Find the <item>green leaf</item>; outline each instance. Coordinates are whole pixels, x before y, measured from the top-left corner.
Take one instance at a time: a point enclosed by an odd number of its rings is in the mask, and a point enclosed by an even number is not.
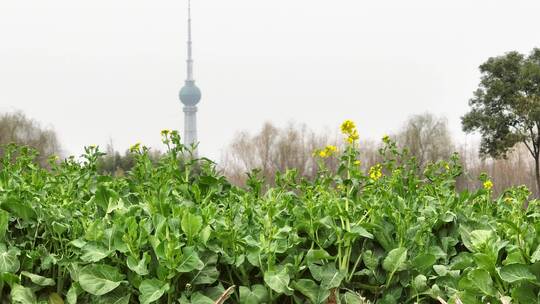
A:
[[[488,271],[487,271],[483,269],[475,269],[468,274],[468,279],[469,277],[470,282],[476,289],[480,291],[486,295],[494,295],[493,281]]]
[[[62,298],[59,294],[55,293],[51,293],[49,296],[48,300],[48,304],[64,304],[64,302]]]
[[[141,260],[137,260],[137,259],[131,256],[128,257],[126,263],[129,269],[141,276],[147,275],[149,273],[148,268],[148,264],[150,263],[151,259],[150,255],[146,252],[145,252],[142,259]]]
[[[19,270],[20,264],[17,256],[21,253],[16,247],[12,247],[8,250],[5,244],[0,243],[0,273],[15,273]]]
[[[12,304],[37,304],[37,300],[35,295],[33,291],[29,288],[27,288],[17,284],[16,284],[12,287],[10,295]]]
[[[21,274],[22,275],[29,278],[34,284],[41,286],[53,286],[55,285],[55,281],[52,279],[48,278],[38,275],[34,274],[24,271],[22,271]]]
[[[105,248],[91,244],[86,244],[82,249],[84,253],[81,257],[81,260],[88,263],[94,263],[99,261],[107,257],[112,252]]]
[[[204,295],[199,292],[195,292],[191,297],[191,304],[214,304],[215,302],[215,301]]]
[[[80,286],[77,282],[73,282],[68,291],[66,295],[66,302],[69,304],[77,304],[77,300],[78,296],[81,292],[81,290]]]
[[[528,281],[536,281],[536,276],[530,272],[528,266],[521,264],[511,264],[501,267],[498,271],[500,276],[503,281],[510,283],[527,280]]]
[[[23,200],[16,200],[12,198],[9,198],[1,204],[2,209],[6,210],[25,221],[33,221],[36,217],[36,213],[34,209],[31,204],[27,201]]]
[[[539,261],[540,261],[540,243],[538,246],[531,256],[531,263],[535,263]]]
[[[0,209],[0,242],[3,242],[5,239],[5,235],[8,230],[9,220],[10,217],[8,212],[4,211],[5,210]]]
[[[316,283],[312,280],[308,279],[301,279],[292,283],[293,288],[301,293],[309,299],[312,303],[316,304],[323,303],[327,299],[330,294],[330,291],[321,287]]]
[[[407,257],[407,249],[403,247],[399,247],[390,251],[386,257],[383,262],[383,269],[391,273],[394,273],[398,271],[404,271],[407,267],[406,263]]]
[[[479,250],[483,247],[482,246],[486,245],[489,240],[494,236],[494,232],[491,230],[475,230],[470,233],[470,241],[472,246],[474,250]]]
[[[264,273],[264,282],[271,288],[275,291],[281,294],[291,294],[292,289],[288,287],[290,279],[285,267],[282,270],[278,272],[272,271],[268,271]]]
[[[95,304],[129,304],[130,298],[131,298],[131,294],[130,290],[126,287],[121,286],[113,291],[108,293],[108,294],[98,297],[97,302],[96,300]]]
[[[82,289],[91,294],[98,296],[106,294],[119,286],[124,278],[124,276],[119,273],[118,269],[108,265],[100,265],[96,264],[86,266],[81,269],[79,275],[79,283]]]
[[[268,298],[268,292],[266,288],[262,285],[256,284],[258,285],[252,285],[250,289],[244,286],[240,286],[239,290],[240,292],[240,304],[256,304],[265,303]]]
[[[435,255],[427,253],[428,254],[421,254],[415,257],[411,262],[412,267],[420,271],[426,270],[427,269],[434,265],[436,261],[436,259]]]
[[[177,271],[181,273],[185,273],[190,272],[194,270],[200,270],[204,268],[204,264],[200,259],[196,250],[192,247],[185,247],[182,249],[183,253],[183,254],[180,262],[176,269]]]
[[[307,266],[308,265],[324,260],[333,259],[333,257],[326,251],[322,249],[310,249],[307,253],[305,258],[306,262]]]
[[[331,263],[323,266],[311,265],[309,268],[312,275],[317,281],[321,282],[321,287],[324,289],[330,289],[339,287],[344,277],[343,273],[336,269],[335,264]]]
[[[143,280],[139,288],[140,295],[139,296],[139,300],[141,304],[148,304],[158,300],[170,289],[169,284],[156,279],[149,279]]]
[[[192,239],[196,236],[197,236],[202,227],[202,225],[203,221],[201,216],[195,215],[188,212],[186,212],[182,218],[181,226],[182,230],[186,235],[188,239]]]
[[[420,292],[425,290],[427,287],[427,277],[421,274],[415,277],[412,283],[412,285],[416,291]]]
[[[363,304],[368,303],[367,301],[358,294],[349,291],[345,293],[343,297],[343,304]]]

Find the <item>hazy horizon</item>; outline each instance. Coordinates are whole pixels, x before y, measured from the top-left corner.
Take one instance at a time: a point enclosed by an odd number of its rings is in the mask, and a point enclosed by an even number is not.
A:
[[[455,139],[465,140],[466,136],[461,132],[460,117],[468,111],[468,101],[479,82],[478,66],[489,58],[513,51],[528,53],[535,47],[540,47],[538,32],[540,1],[456,1],[445,3],[429,1],[388,1],[370,2],[347,0],[334,1],[280,0],[268,2],[242,0],[220,1],[192,1],[195,77],[203,96],[199,106],[198,123],[201,154],[217,160],[236,132],[243,130],[258,131],[266,120],[282,126],[291,121],[305,123],[315,131],[337,130],[342,120],[351,119],[357,122],[361,137],[379,138],[384,134],[397,131],[410,115],[428,112],[447,118]],[[0,112],[20,110],[43,124],[54,127],[67,154],[80,154],[84,145],[97,144],[105,148],[111,138],[120,152],[137,141],[160,149],[160,129],[183,129],[183,111],[177,94],[185,79],[186,39],[186,1],[98,0],[81,2],[64,0],[37,1],[0,0]]]

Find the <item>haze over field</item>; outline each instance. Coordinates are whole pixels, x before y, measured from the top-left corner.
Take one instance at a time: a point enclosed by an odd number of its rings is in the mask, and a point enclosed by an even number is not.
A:
[[[459,119],[468,109],[468,101],[479,82],[478,65],[490,57],[514,50],[527,54],[538,42],[540,1],[454,1],[448,2],[422,1],[294,0],[255,1],[251,0],[209,1],[193,0],[195,78],[203,93],[198,115],[201,154],[217,159],[237,130],[259,129],[266,119],[282,125],[291,120],[303,122],[316,129],[336,129],[340,122],[347,118],[358,122],[361,136],[378,137],[398,129],[409,115],[428,111],[448,117],[450,127],[457,138],[464,139]],[[120,151],[138,141],[160,148],[159,130],[167,128],[180,130],[183,126],[182,107],[177,96],[185,77],[186,1],[95,0],[91,1],[39,0],[16,1],[0,0],[0,112],[21,110],[37,120],[54,126],[68,154],[81,154],[83,145],[98,144],[105,146],[111,138]]]

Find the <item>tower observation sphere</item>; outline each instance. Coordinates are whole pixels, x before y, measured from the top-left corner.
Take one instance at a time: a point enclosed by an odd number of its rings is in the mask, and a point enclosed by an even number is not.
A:
[[[201,99],[201,93],[200,89],[196,86],[193,80],[189,81],[188,79],[185,83],[184,87],[180,90],[179,97],[182,103],[186,106],[194,106],[198,104]]]

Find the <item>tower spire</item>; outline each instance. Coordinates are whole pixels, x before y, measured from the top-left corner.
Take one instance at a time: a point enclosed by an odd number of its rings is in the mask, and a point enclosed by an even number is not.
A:
[[[193,75],[193,68],[192,49],[192,45],[191,14],[191,0],[188,0],[188,32],[187,53],[188,57],[187,62],[187,81],[192,81],[194,80]]]

